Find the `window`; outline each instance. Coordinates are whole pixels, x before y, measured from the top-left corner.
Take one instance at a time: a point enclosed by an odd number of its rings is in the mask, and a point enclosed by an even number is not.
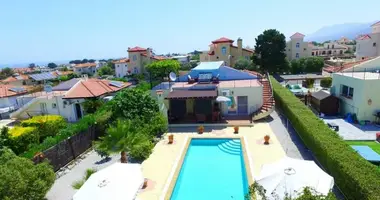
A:
[[[308,49],[304,48],[304,52],[305,51]]]
[[[248,60],[249,60],[249,56],[245,56],[245,59]]]
[[[344,85],[341,85],[341,96],[351,99],[353,98],[354,92],[354,88]]]
[[[296,53],[296,58],[299,58],[299,53]]]
[[[138,72],[138,70],[136,66],[134,69],[134,74],[137,74]]]
[[[296,43],[296,48],[299,48],[300,47],[300,43]]]
[[[137,60],[137,56],[135,55],[133,55],[133,59],[132,57],[133,61],[135,61]]]
[[[328,50],[330,47],[330,45],[328,45],[327,48]]]
[[[222,55],[226,55],[227,54],[226,50],[227,52],[226,47],[222,47],[221,50]]]
[[[56,103],[52,103],[52,107],[53,109],[57,108],[57,104]]]
[[[314,52],[312,52],[311,55],[314,56]]]
[[[332,45],[332,49],[334,49],[334,45]]]
[[[373,43],[373,47],[376,47],[376,43]]]

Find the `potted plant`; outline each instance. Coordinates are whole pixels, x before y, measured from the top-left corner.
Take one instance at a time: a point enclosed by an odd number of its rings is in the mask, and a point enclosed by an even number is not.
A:
[[[264,138],[264,144],[267,145],[269,144],[270,136],[269,135],[265,135]]]
[[[203,127],[202,125],[198,127],[198,132],[199,134],[203,134],[204,130],[204,125]]]
[[[376,139],[380,144],[380,132],[377,132],[376,135]]]
[[[174,135],[172,134],[171,133],[168,137],[169,142],[167,143],[172,144],[174,141]]]
[[[121,163],[127,163],[127,155],[125,151],[121,151]]]
[[[234,132],[236,135],[239,131],[239,126],[234,126]]]

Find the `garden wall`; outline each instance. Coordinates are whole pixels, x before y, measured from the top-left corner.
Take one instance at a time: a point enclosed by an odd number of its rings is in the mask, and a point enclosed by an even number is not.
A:
[[[272,82],[276,104],[285,114],[304,143],[313,153],[319,162],[328,173],[333,176],[336,184],[348,199],[358,199],[363,200],[367,199],[371,200],[380,199],[380,170],[375,166],[366,161],[339,137],[337,133],[328,128],[324,122],[314,115],[312,111],[307,107],[287,89],[282,86],[272,77]]]
[[[33,161],[36,163],[42,162],[43,159],[48,159],[50,163],[53,167],[55,172],[59,170],[59,169],[67,164],[76,158],[92,146],[92,142],[99,137],[99,131],[92,127],[89,127],[87,130],[73,136],[60,142],[54,146],[42,152],[42,157],[38,156],[33,157]]]

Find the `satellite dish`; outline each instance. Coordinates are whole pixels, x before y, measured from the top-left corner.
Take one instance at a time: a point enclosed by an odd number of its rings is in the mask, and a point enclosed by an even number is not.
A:
[[[177,78],[176,74],[174,72],[170,72],[169,77],[170,81],[175,81]]]

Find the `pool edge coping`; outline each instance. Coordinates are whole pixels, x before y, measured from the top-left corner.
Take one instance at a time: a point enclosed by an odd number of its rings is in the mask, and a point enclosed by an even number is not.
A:
[[[253,167],[252,163],[252,159],[248,156],[250,155],[248,149],[247,151],[248,146],[246,140],[247,139],[243,136],[216,137],[202,136],[186,136],[185,141],[181,149],[180,153],[175,162],[170,173],[169,177],[166,182],[164,189],[159,199],[162,200],[170,200],[170,199],[175,187],[175,185],[179,175],[179,172],[181,169],[191,141],[193,139],[240,139],[241,145],[242,145],[242,149],[244,161],[246,174],[247,176],[248,186],[249,186],[254,183],[253,172],[252,167]]]

